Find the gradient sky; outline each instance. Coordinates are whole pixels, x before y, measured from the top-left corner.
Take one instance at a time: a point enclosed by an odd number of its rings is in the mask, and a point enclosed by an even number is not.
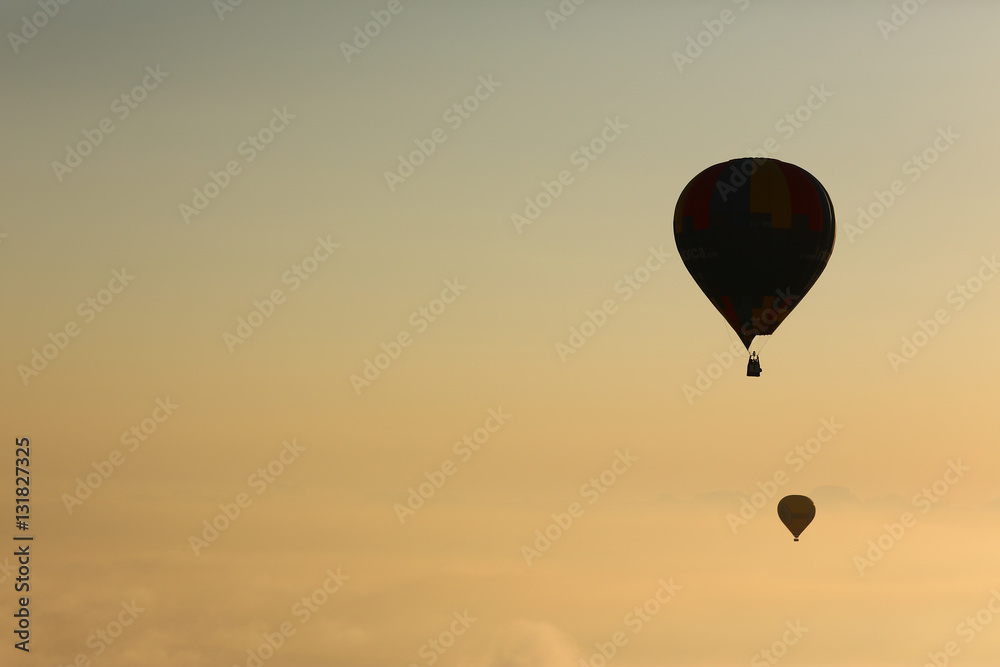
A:
[[[9,0],[0,6],[4,209],[0,227],[2,428],[12,467],[15,436],[32,439],[32,651],[12,648],[13,576],[0,556],[5,665],[252,666],[266,635],[292,630],[265,664],[286,667],[598,667],[617,636],[614,667],[783,665],[923,666],[935,652],[964,667],[1000,662],[1000,569],[1000,458],[996,446],[999,232],[995,156],[1000,145],[996,2],[586,1],[560,22],[558,1],[319,2],[75,0],[45,18],[39,1]],[[762,350],[763,376],[750,380],[726,352],[736,338],[684,269],[674,246],[671,217],[680,191],[702,168],[764,148],[818,177],[839,214],[837,246],[820,281]],[[818,516],[796,544],[773,508],[785,494],[810,494]],[[556,347],[610,298],[617,308],[578,351],[562,356]],[[655,253],[669,255],[630,298],[617,285]],[[566,174],[558,196],[530,225],[514,222],[532,200]],[[386,174],[436,136],[435,150],[401,182],[388,183]],[[279,301],[248,338],[233,344],[240,322],[278,290]],[[392,18],[364,48],[344,53],[373,17]],[[612,125],[614,140],[593,161],[578,152]],[[412,514],[399,511],[428,479],[440,485]],[[53,339],[65,343],[36,374],[25,371]],[[108,644],[124,605],[143,610]],[[935,333],[898,363],[920,326]],[[377,361],[385,366],[368,385],[351,380]],[[212,177],[225,185],[190,213]],[[204,521],[229,525],[208,543]],[[77,489],[111,469],[86,499]]]

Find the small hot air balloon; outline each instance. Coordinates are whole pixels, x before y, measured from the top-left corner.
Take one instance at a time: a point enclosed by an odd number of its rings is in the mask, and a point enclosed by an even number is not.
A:
[[[795,165],[768,158],[739,158],[709,167],[693,178],[681,193],[676,205],[674,217],[675,240],[681,259],[697,284],[739,337],[748,350],[755,336],[772,334],[818,279],[831,255],[835,240],[835,221],[833,205],[827,192],[815,177]],[[753,357],[747,375],[760,375],[759,364]]]
[[[794,536],[794,541],[798,541],[800,535],[811,522],[815,516],[815,506],[812,500],[806,496],[796,495],[789,495],[780,500],[777,506],[778,516],[782,522]]]

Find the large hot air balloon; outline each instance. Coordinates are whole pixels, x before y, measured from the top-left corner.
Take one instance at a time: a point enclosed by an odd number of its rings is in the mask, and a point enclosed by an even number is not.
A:
[[[834,209],[829,195],[817,179],[798,166],[768,158],[740,158],[709,167],[696,176],[684,189],[677,202],[674,219],[675,241],[684,264],[698,285],[735,331],[748,350],[754,337],[772,334],[817,280],[832,253],[835,239]]]
[[[812,500],[806,496],[796,495],[789,495],[780,500],[777,507],[778,516],[782,522],[794,536],[794,541],[798,541],[800,535],[811,522],[815,516],[815,506]]]

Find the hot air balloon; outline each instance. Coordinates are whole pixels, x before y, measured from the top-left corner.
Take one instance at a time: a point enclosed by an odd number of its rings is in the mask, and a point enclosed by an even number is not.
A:
[[[736,333],[748,350],[755,336],[771,335],[796,306],[816,281],[828,262],[835,242],[835,222],[833,205],[827,192],[817,179],[798,166],[768,158],[739,158],[709,167],[696,176],[683,190],[676,205],[674,220],[675,241],[684,264],[698,285]],[[748,375],[760,375],[759,362],[754,354],[748,367]]]
[[[778,516],[782,522],[794,536],[794,541],[799,541],[799,536],[811,522],[815,516],[815,506],[812,500],[806,496],[796,495],[790,495],[781,499],[777,506]]]

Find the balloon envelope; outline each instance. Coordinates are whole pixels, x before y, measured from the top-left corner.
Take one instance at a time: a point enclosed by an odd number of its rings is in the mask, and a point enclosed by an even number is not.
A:
[[[835,240],[834,210],[829,195],[817,179],[797,166],[769,158],[740,158],[709,167],[696,176],[683,190],[676,205],[674,220],[675,241],[684,264],[698,285],[740,337],[748,350],[755,336],[772,334],[816,281],[828,262]]]
[[[789,495],[779,501],[777,509],[780,520],[793,535],[797,542],[799,536],[811,522],[815,516],[815,505],[811,499],[805,496],[797,495]]]

